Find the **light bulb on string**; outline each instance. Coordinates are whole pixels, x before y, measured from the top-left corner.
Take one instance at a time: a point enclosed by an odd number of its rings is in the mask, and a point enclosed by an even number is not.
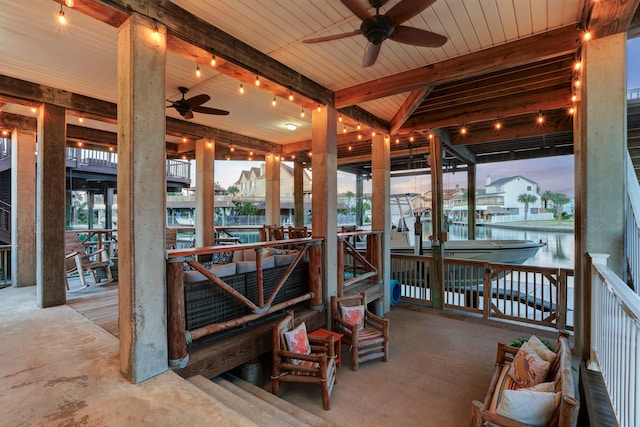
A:
[[[576,61],[574,65],[574,69],[575,71],[579,71],[581,68],[581,63],[580,61]]]
[[[536,119],[536,123],[539,125],[540,125],[544,124],[545,119],[543,114],[541,113],[543,112],[539,112]]]
[[[346,126],[343,126],[343,133],[346,133],[347,131]]]
[[[305,112],[303,107],[301,110],[300,116],[302,117],[300,118],[303,118],[305,117]]]
[[[343,118],[341,114],[338,119],[339,122],[342,122],[343,120]]]
[[[211,66],[215,66],[216,64],[216,59],[215,55],[212,55],[210,62]]]
[[[198,63],[196,69],[195,73],[197,78],[200,78],[202,74]]]
[[[272,100],[272,106],[275,107],[277,103],[276,97],[274,96]]]
[[[317,109],[318,112],[321,112],[322,110],[321,106],[322,105],[318,104]]]
[[[358,120],[357,126],[357,130],[360,130],[361,128],[360,122]]]
[[[589,31],[585,31],[583,35],[583,39],[584,41],[588,41],[591,40],[592,36],[591,32]]]
[[[63,6],[61,3],[60,8],[60,10],[58,14],[58,22],[62,25],[66,25],[67,22],[65,14],[63,10]]]
[[[74,0],[65,0],[65,5],[70,8],[73,8],[75,4]]]
[[[289,98],[288,96],[289,101],[293,101],[294,99],[294,97],[292,92],[290,89],[289,94]]]
[[[468,132],[468,130],[466,126],[464,125],[462,125],[459,131],[461,135],[465,136]]]
[[[242,82],[241,81],[239,88],[239,92],[240,94],[244,94],[244,87]]]
[[[502,130],[502,122],[498,120],[494,123],[494,129],[499,132],[500,131]]]
[[[255,86],[260,86],[260,82],[259,77],[260,76],[256,75],[255,82]]]

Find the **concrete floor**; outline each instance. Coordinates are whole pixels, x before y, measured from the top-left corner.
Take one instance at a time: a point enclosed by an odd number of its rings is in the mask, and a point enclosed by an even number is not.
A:
[[[0,398],[3,404],[0,426],[127,426],[142,425],[165,426],[217,426],[252,425],[170,371],[136,386],[124,379],[119,371],[117,338],[95,325],[68,306],[40,309],[36,306],[35,287],[0,289]],[[390,360],[386,363],[375,361],[364,363],[358,372],[350,371],[348,347],[343,347],[343,365],[338,371],[338,381],[332,396],[332,410],[323,411],[318,386],[286,385],[281,397],[340,426],[464,426],[469,424],[471,399],[483,399],[493,368],[497,342],[532,334],[530,329],[484,322],[478,319],[401,304],[387,315],[391,319]],[[554,333],[538,333],[541,337],[553,338]],[[271,367],[264,366],[267,377]]]

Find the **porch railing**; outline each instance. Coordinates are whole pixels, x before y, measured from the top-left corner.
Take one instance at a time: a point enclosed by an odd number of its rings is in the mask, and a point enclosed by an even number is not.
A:
[[[573,329],[573,270],[506,264],[498,264],[480,261],[446,258],[444,264],[444,280],[441,299],[445,307],[475,313],[487,318],[496,318],[562,330]],[[391,254],[391,279],[400,282],[402,299],[430,305],[433,301],[433,289],[430,275],[432,259],[430,255],[413,255]]]
[[[0,230],[8,232],[12,231],[11,230],[11,205],[3,201],[0,201]]]
[[[627,281],[630,286],[640,295],[640,185],[634,171],[630,156],[627,153],[627,173],[626,182],[627,191],[626,204],[625,208],[626,212],[625,240],[625,257],[627,261],[628,276]]]
[[[591,270],[592,305],[591,310],[592,321],[591,328],[591,347],[592,360],[589,368],[600,370],[609,395],[609,399],[615,412],[619,425],[624,426],[640,426],[640,297],[636,294],[611,270],[606,265],[606,256],[590,254],[592,259]]]
[[[11,245],[0,245],[0,288],[6,285],[10,285],[12,281],[11,276]]]

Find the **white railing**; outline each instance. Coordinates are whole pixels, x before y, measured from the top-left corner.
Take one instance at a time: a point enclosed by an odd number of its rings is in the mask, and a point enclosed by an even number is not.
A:
[[[597,254],[590,254],[592,261],[591,273],[592,301],[591,347],[592,361],[589,366],[600,370],[606,386],[611,403],[620,426],[640,426],[640,297],[636,294],[611,270],[606,265],[607,255]]]
[[[524,214],[520,214],[516,215],[496,215],[492,216],[490,220],[485,222],[497,223],[504,222],[524,221],[525,219]],[[553,220],[554,218],[553,213],[543,213],[535,214],[529,213],[527,216],[527,221],[546,220]]]
[[[628,89],[627,92],[627,100],[635,100],[640,99],[640,88],[635,88],[633,89]]]
[[[11,274],[10,270],[11,258],[11,245],[0,245],[0,288],[4,285],[11,284]]]
[[[628,282],[632,284],[636,292],[640,295],[640,185],[637,178],[629,155],[627,153],[627,175],[626,180],[627,194],[627,198],[625,206],[626,213],[625,240],[625,256],[629,273]]]

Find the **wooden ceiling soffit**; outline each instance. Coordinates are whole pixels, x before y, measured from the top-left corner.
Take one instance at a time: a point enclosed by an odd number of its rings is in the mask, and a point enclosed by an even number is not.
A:
[[[417,147],[410,149],[405,149],[397,150],[390,152],[390,159],[408,158],[410,156],[417,156],[424,155],[429,153],[429,147]],[[338,165],[348,165],[351,163],[371,163],[371,154],[367,155],[363,155],[346,157],[338,159],[337,162]]]
[[[631,25],[638,10],[640,0],[627,0],[625,1],[600,1],[584,2],[589,4],[585,7],[591,7],[589,14],[583,24],[592,34],[592,38],[602,38],[611,35],[623,32],[627,32]]]
[[[429,87],[415,90],[410,93],[392,119],[390,123],[390,129],[389,131],[390,135],[394,135],[398,133],[399,129],[403,126],[406,121],[421,104],[433,89],[433,85]]]
[[[479,51],[426,66],[392,75],[336,91],[334,100],[336,108],[342,108],[346,106],[423,88],[429,85],[439,84],[489,72],[501,70],[575,52],[579,47],[579,34],[574,24],[484,50]]]
[[[231,73],[231,77],[238,78],[247,72],[258,75],[324,105],[333,106],[333,93],[326,88],[277,61],[180,7],[168,0],[141,1],[119,0],[92,0],[96,2],[105,3],[123,12],[128,13],[134,11],[150,18],[167,27],[168,37],[175,37],[192,44],[221,58],[240,68],[234,68],[228,65],[218,71]],[[176,41],[167,44],[175,47],[181,45]],[[102,17],[96,16],[96,18],[106,22]]]
[[[499,117],[506,117],[548,110],[554,110],[566,107],[570,105],[571,87],[565,86],[544,92],[532,91],[512,96],[494,99],[488,102],[481,102],[459,106],[458,108],[444,109],[426,114],[413,117],[406,122],[401,132],[421,131],[431,129],[485,121],[494,120]]]

